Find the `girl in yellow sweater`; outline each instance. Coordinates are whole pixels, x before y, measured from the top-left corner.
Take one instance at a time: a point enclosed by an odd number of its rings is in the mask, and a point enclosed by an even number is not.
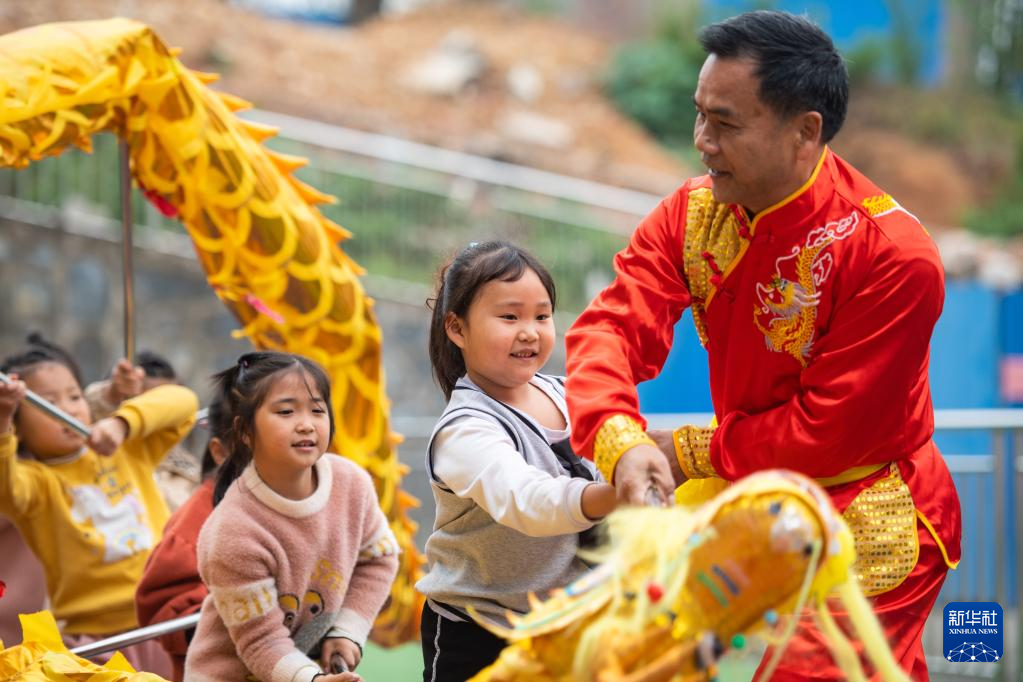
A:
[[[152,474],[162,458],[191,428],[198,405],[194,392],[175,384],[158,387],[124,403],[109,417],[92,424],[88,440],[22,400],[28,388],[87,425],[92,418],[82,392],[77,366],[66,352],[34,335],[27,350],[4,361],[2,370],[17,380],[0,386],[0,513],[11,518],[43,566],[52,607],[69,647],[137,627],[133,595],[151,549],[159,540],[169,514]],[[170,673],[169,660],[157,643],[150,641],[122,651],[138,669],[165,675]]]

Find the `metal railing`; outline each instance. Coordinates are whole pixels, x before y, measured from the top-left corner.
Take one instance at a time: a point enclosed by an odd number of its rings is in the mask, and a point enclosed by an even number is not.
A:
[[[1022,627],[1023,599],[1019,574],[1023,564],[1023,545],[1018,534],[1023,527],[1023,410],[1017,409],[938,410],[936,417],[937,438],[967,434],[983,434],[988,446],[981,454],[958,455],[949,447],[945,456],[959,492],[963,516],[962,559],[958,570],[950,574],[925,629],[924,640],[930,670],[935,679],[995,679],[1011,682],[1023,681],[1023,631]],[[952,601],[995,601],[1002,605],[1005,617],[1003,635],[1004,657],[997,663],[951,663],[943,655],[943,606]]]
[[[200,614],[196,613],[122,633],[117,635],[70,649],[71,653],[75,654],[84,658],[89,658],[113,652],[133,645],[169,634],[195,627],[199,620]]]
[[[629,234],[643,216],[656,205],[660,197],[449,150],[269,112],[246,112],[246,118],[280,128],[281,134],[266,143],[271,149],[308,158],[310,163],[295,173],[300,179],[340,199],[340,204],[320,207],[326,216],[349,229],[355,235],[343,248],[371,274],[420,286],[430,287],[439,264],[470,241],[508,239],[531,249],[545,262],[559,286],[559,308],[570,315],[581,311],[592,295],[610,281],[612,256],[625,246]],[[26,204],[62,207],[71,197],[107,218],[119,217],[120,205],[117,182],[117,146],[112,134],[96,136],[92,155],[71,149],[60,156],[41,160],[22,170],[0,169],[0,193]],[[182,232],[178,223],[165,217],[140,196],[133,203],[133,220],[139,231]]]

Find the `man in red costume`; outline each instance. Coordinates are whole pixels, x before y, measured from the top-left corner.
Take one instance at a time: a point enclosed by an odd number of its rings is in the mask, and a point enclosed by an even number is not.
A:
[[[568,394],[574,449],[593,459],[624,502],[641,503],[651,484],[668,496],[673,483],[712,478],[732,481],[761,469],[786,468],[814,477],[825,486],[853,530],[859,558],[855,570],[886,632],[896,658],[915,680],[928,677],[920,635],[950,566],[954,568],[960,555],[960,508],[953,481],[932,439],[933,415],[928,379],[929,340],[944,303],[943,268],[932,240],[916,218],[827,147],[845,118],[848,94],[847,70],[828,36],[808,20],[785,13],[764,11],[744,14],[703,29],[699,38],[707,54],[694,99],[697,115],[693,139],[709,174],[688,180],[646,217],[615,261],[616,279],[583,313],[568,334]],[[674,325],[688,306],[708,355],[716,426],[684,425],[672,432],[647,434],[634,386],[658,375],[672,343]],[[817,632],[801,627],[773,680],[841,679]]]

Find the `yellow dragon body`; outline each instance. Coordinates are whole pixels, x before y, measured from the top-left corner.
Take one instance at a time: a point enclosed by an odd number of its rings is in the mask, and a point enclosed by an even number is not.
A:
[[[607,547],[597,556],[599,566],[576,582],[542,602],[534,600],[532,610],[523,616],[508,614],[508,626],[479,619],[482,625],[511,642],[495,663],[477,675],[473,682],[658,682],[714,679],[717,658],[746,634],[761,634],[778,644],[774,651],[780,656],[794,621],[788,617],[812,605],[838,662],[849,680],[866,680],[863,669],[847,640],[831,619],[824,598],[836,595],[843,603],[875,669],[886,680],[908,680],[896,664],[851,570],[854,560],[853,541],[849,529],[818,484],[796,473],[771,471],[746,477],[699,508],[637,509],[620,511],[610,517]]]
[[[399,487],[404,471],[396,456],[397,436],[391,432],[381,361],[381,334],[370,300],[358,280],[360,269],[338,246],[349,234],[320,214],[315,205],[334,200],[291,176],[306,160],[274,153],[260,144],[276,131],[237,118],[234,113],[248,103],[205,87],[216,77],[188,70],[146,25],[124,19],[41,25],[0,37],[0,165],[19,168],[75,146],[89,151],[93,134],[111,132],[127,142],[134,179],[157,208],[180,219],[190,235],[211,287],[243,325],[241,332],[257,346],[303,354],[321,363],[332,377],[337,429],[333,450],[354,460],[373,476],[383,508],[402,547],[402,566],[388,603],[374,627],[376,642],[390,646],[416,637],[422,600],[413,587],[423,561],[412,540],[415,528],[406,511],[417,502]]]

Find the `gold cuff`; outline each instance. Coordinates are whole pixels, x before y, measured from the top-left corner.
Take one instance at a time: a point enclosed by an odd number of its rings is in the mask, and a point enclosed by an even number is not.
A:
[[[645,443],[656,447],[655,443],[636,420],[623,414],[617,414],[604,421],[597,432],[594,443],[594,463],[607,482],[613,483],[613,475],[617,463],[623,453],[634,446]]]
[[[715,427],[699,427],[686,425],[675,430],[673,436],[677,461],[684,475],[689,479],[697,479],[719,477],[711,462],[710,455],[710,443],[715,430]]]

